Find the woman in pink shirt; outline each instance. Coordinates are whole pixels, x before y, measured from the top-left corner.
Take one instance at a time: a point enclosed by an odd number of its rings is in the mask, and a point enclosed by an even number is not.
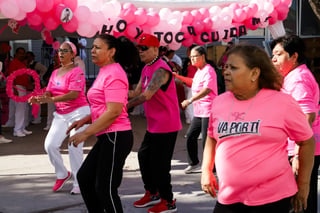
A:
[[[315,136],[320,134],[320,122],[318,114],[319,94],[319,87],[312,73],[305,64],[305,45],[302,39],[294,35],[293,35],[276,38],[271,44],[273,51],[273,56],[272,61],[279,72],[283,75],[284,79],[282,90],[282,92],[291,95],[299,104],[306,117],[306,118],[313,130]],[[314,161],[314,164],[311,177],[310,187],[310,191],[308,199],[308,207],[304,213],[313,213],[317,212],[318,180],[318,171],[320,163],[320,142],[319,137],[315,137],[316,141]],[[292,162],[292,166],[295,174],[299,164],[299,159],[295,145],[295,141],[288,139],[288,152],[289,158]]]
[[[69,126],[75,121],[79,120],[91,112],[85,94],[85,79],[84,72],[78,67],[76,67],[73,60],[76,55],[77,50],[74,44],[68,41],[62,43],[58,51],[61,65],[61,67],[53,71],[46,89],[46,92],[41,96],[34,96],[29,99],[29,103],[54,103],[56,107],[52,124],[45,140],[45,149],[49,156],[51,162],[54,166],[57,178],[55,185],[53,187],[53,191],[57,191],[61,190],[65,183],[73,176],[74,178],[73,189],[71,190],[71,194],[79,194],[80,192],[76,176],[83,159],[83,152],[82,148],[83,142],[80,146],[76,147],[69,145],[68,147],[72,174],[64,166],[62,157],[60,152],[60,148],[63,142],[68,135],[66,132]],[[82,129],[70,132],[71,136]]]
[[[314,141],[312,130],[297,102],[290,96],[281,92],[282,82],[282,76],[278,73],[265,51],[257,46],[249,45],[239,45],[232,48],[229,52],[224,74],[227,92],[215,98],[213,102],[209,123],[207,139],[203,157],[201,183],[203,191],[214,197],[216,196],[215,189],[219,188],[218,195],[218,200],[213,213],[253,213],[258,212],[289,213],[291,209],[291,201],[296,212],[306,208],[309,189],[309,183],[313,163]],[[296,179],[289,164],[286,147],[288,137],[296,141],[299,151],[300,165]],[[219,187],[212,171],[215,164],[219,182]]]
[[[198,138],[201,132],[202,136],[202,143],[204,148],[207,135],[207,131],[210,112],[211,106],[214,99],[218,94],[217,81],[217,77],[216,73],[214,69],[211,65],[207,63],[206,52],[205,48],[201,46],[197,46],[192,49],[189,57],[193,66],[194,66],[198,69],[193,78],[192,85],[192,95],[189,99],[182,101],[182,107],[184,108],[188,107],[193,102],[193,108],[194,116],[191,122],[191,124],[187,132],[187,146],[188,158],[189,166],[183,171],[187,174],[195,172],[199,172],[201,168],[200,162],[198,158]]]
[[[94,63],[100,67],[99,73],[92,86],[88,91],[88,99],[90,103],[91,110],[91,114],[79,121],[71,125],[68,131],[75,128],[76,130],[85,124],[90,124],[86,129],[69,138],[69,144],[78,145],[92,135],[96,135],[98,139],[79,170],[77,177],[79,182],[81,193],[89,213],[115,212],[119,213],[123,212],[121,202],[118,193],[118,187],[120,186],[122,179],[123,168],[126,158],[130,152],[133,144],[133,136],[126,106],[127,104],[129,86],[127,76],[123,66],[127,69],[137,68],[139,59],[138,50],[131,41],[123,37],[117,38],[107,34],[103,34],[97,36],[93,43],[93,47],[91,51],[93,64]]]

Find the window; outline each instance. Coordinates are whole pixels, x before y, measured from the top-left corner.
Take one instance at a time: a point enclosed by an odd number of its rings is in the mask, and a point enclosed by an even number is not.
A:
[[[308,0],[302,0],[301,3],[301,12],[300,27],[301,25],[300,34],[302,36],[320,36],[320,21],[317,17],[312,9]]]

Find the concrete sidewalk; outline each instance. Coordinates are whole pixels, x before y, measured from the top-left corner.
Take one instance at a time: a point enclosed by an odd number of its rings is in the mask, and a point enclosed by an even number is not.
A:
[[[52,187],[55,181],[55,177],[53,169],[46,154],[43,149],[43,143],[47,132],[42,130],[45,125],[44,123],[30,126],[28,129],[33,131],[33,135],[22,138],[12,137],[12,128],[4,128],[3,133],[6,137],[15,139],[12,144],[0,144],[0,213],[41,213],[49,212],[64,213],[81,213],[86,211],[81,195],[69,195],[73,183],[68,182],[61,191],[56,193],[52,192]],[[185,138],[183,137],[187,129],[187,125],[179,133],[172,162],[172,171],[171,171],[174,196],[177,200],[177,204],[178,212],[187,213],[195,213],[193,212],[205,213],[212,212],[216,200],[207,195],[201,191],[200,182],[200,173],[185,175],[183,169],[187,166],[186,155]],[[147,208],[138,209],[133,207],[133,202],[140,198],[144,192],[143,185],[140,174],[137,157],[137,151],[143,138],[146,128],[146,122],[144,117],[138,116],[130,116],[132,123],[135,141],[132,151],[127,159],[124,171],[123,180],[119,192],[125,213],[143,213],[147,212]],[[95,136],[90,138],[85,144],[84,151],[87,154],[96,140]],[[66,145],[65,143],[62,148],[63,157],[66,165],[70,168]]]

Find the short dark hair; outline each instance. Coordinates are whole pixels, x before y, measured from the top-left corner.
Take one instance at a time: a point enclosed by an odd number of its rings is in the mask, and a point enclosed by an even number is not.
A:
[[[306,59],[305,55],[305,51],[306,49],[304,41],[298,36],[294,35],[287,35],[278,38],[272,41],[270,45],[271,49],[275,49],[274,48],[277,44],[281,44],[285,51],[288,52],[289,56],[291,56],[295,53],[299,54],[297,60],[299,64],[304,63],[305,63]]]
[[[30,51],[25,52],[27,53],[25,54],[30,55],[33,57],[35,57],[34,53]]]
[[[107,34],[100,34],[95,38],[99,38],[101,39],[107,44],[109,49],[114,48],[116,49],[114,57],[115,62],[118,62],[123,68],[125,71],[129,72],[138,68],[140,60],[138,49],[136,47],[129,39],[123,36],[121,36],[117,38],[111,35]]]
[[[233,47],[227,52],[227,56],[234,54],[238,56],[242,57],[245,63],[248,68],[252,69],[256,67],[260,69],[260,74],[258,83],[260,89],[265,88],[280,91],[281,87],[282,89],[283,78],[274,66],[268,55],[265,50],[255,45],[247,44],[240,44]]]
[[[15,54],[16,53],[17,53],[21,50],[23,50],[25,53],[25,49],[23,47],[20,47],[16,48]]]

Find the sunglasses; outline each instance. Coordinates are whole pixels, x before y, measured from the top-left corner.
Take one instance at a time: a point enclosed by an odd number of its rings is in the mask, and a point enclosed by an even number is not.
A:
[[[65,49],[58,49],[58,52],[64,53],[71,52],[71,50]]]
[[[139,50],[144,51],[148,50],[150,48],[147,46],[139,45],[138,48]]]

